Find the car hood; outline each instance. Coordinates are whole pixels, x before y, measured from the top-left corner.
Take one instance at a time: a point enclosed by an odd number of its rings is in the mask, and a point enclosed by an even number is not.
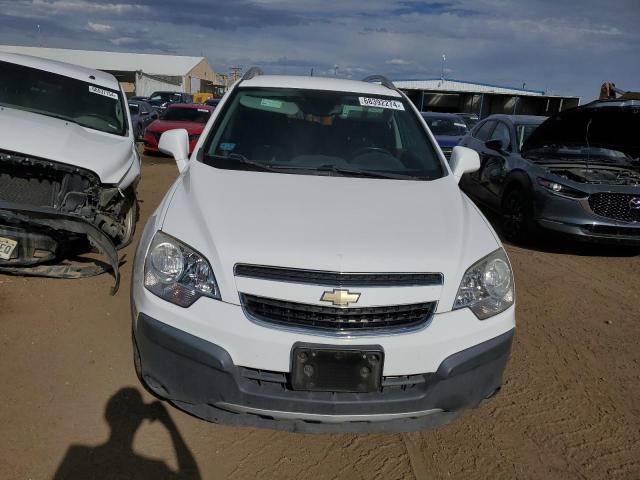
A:
[[[640,142],[636,139],[640,128],[640,116],[633,107],[616,105],[609,106],[595,103],[561,112],[547,119],[538,127],[533,132],[524,143],[520,151],[524,157],[532,150],[551,145],[571,145],[586,146],[620,151],[637,160],[640,156]]]
[[[211,260],[225,300],[237,301],[237,292],[228,289],[234,284],[233,267],[237,263],[344,272],[443,272],[450,297],[455,295],[462,275],[469,265],[497,248],[499,244],[482,216],[462,193],[451,175],[434,181],[411,181],[222,170],[192,160],[187,173],[180,177],[162,225],[165,232],[187,243]]]
[[[74,123],[46,116],[4,107],[0,109],[0,130],[2,134],[0,142],[0,149],[46,159],[90,170],[98,175],[102,183],[111,184],[118,184],[132,166],[136,158],[135,145],[131,137],[123,137],[83,127]]]
[[[441,148],[452,148],[458,145],[463,136],[453,136],[437,135],[435,137],[438,144]]]
[[[155,120],[147,128],[147,130],[153,132],[162,132],[174,129],[185,129],[191,134],[202,133],[204,128],[205,124],[201,123],[182,121],[177,121]]]

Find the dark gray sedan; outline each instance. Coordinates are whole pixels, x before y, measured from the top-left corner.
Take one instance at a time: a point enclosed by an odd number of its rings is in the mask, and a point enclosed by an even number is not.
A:
[[[481,158],[481,170],[462,177],[461,186],[473,199],[500,213],[504,235],[511,241],[519,242],[526,241],[541,228],[571,235],[579,239],[640,245],[640,143],[636,140],[640,127],[640,102],[614,100],[595,102],[560,113],[543,122],[541,117],[494,115],[479,123],[470,134],[464,137],[460,144],[477,150]]]
[[[159,118],[159,114],[150,104],[145,101],[139,100],[129,100],[128,102],[131,118],[131,122],[136,140],[142,139],[145,129],[150,123]]]

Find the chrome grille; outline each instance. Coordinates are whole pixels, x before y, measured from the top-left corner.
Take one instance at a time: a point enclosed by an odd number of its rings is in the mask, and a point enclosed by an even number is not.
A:
[[[441,148],[442,151],[447,161],[449,161],[451,157],[453,148]]]
[[[435,310],[436,302],[429,302],[413,304],[370,307],[341,308],[300,303],[250,295],[241,293],[240,298],[245,311],[251,316],[261,321],[279,325],[331,331],[359,331],[383,329],[416,327],[427,322]]]
[[[628,222],[636,222],[640,221],[640,209],[636,208],[631,208],[631,204],[633,200],[640,202],[640,192],[636,194],[612,193],[606,192],[591,194],[588,200],[590,208],[595,214],[612,219]]]

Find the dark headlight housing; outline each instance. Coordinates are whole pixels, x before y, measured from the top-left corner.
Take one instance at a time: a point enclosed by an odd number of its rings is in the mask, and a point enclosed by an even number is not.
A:
[[[584,192],[557,182],[540,177],[537,178],[537,183],[546,190],[552,194],[567,198],[574,199],[584,199],[588,197],[588,194]]]

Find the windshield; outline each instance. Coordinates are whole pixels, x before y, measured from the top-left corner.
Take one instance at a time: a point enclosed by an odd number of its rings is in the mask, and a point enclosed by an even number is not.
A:
[[[180,98],[180,94],[173,92],[155,92],[149,97],[149,101],[161,102],[176,101]]]
[[[425,120],[433,134],[437,136],[464,136],[468,131],[468,127],[462,118],[458,119],[447,117],[439,117],[425,116]]]
[[[0,84],[0,105],[69,121],[88,128],[118,135],[125,136],[127,123],[120,92],[61,75],[7,62],[0,61],[0,70],[2,74]]]
[[[205,145],[204,162],[218,168],[267,170],[285,173],[368,176],[409,179],[432,179],[442,177],[445,171],[426,133],[408,104],[403,99],[325,91],[269,88],[255,89],[239,89],[227,105],[222,116]]]
[[[207,109],[195,108],[177,108],[168,108],[165,112],[162,117],[163,120],[172,121],[181,121],[199,123],[206,123],[212,113]]]
[[[529,137],[534,130],[540,125],[538,124],[520,124],[516,126],[516,130],[518,147],[518,151],[520,151],[524,143]]]

